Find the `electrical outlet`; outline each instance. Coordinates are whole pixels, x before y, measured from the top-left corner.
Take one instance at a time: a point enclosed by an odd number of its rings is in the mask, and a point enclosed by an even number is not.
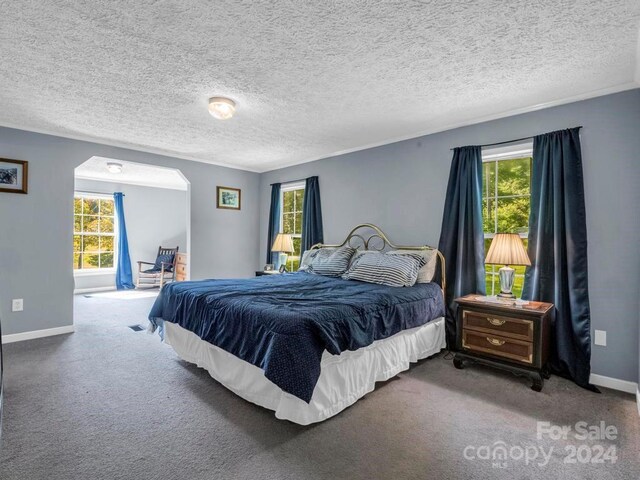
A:
[[[606,338],[606,331],[600,330],[595,330],[594,333],[595,334],[594,343],[596,345],[602,346],[606,346],[607,343]]]
[[[12,302],[12,311],[14,312],[18,312],[23,311],[24,301],[23,299],[13,299]]]

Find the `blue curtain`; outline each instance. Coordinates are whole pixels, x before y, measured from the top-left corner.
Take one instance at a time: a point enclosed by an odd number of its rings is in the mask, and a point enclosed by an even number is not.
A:
[[[472,293],[485,294],[484,243],[482,213],[482,163],[480,146],[467,146],[454,149],[445,203],[439,248],[445,259],[447,287],[446,291],[447,315],[446,321],[447,343],[449,349],[454,349],[456,344],[456,327],[455,318],[457,309],[454,302],[455,298]]]
[[[271,190],[271,200],[269,217],[266,262],[268,264],[272,263],[278,267],[280,253],[273,253],[271,249],[278,233],[280,229],[281,205],[281,183],[273,183]]]
[[[573,379],[578,385],[594,390],[598,390],[589,384],[591,351],[590,322],[587,264],[587,238],[581,150],[578,127],[537,136],[534,139],[528,252],[532,265],[526,271],[523,292],[523,298],[554,303],[556,310],[556,315],[552,330],[551,368],[554,373]]]
[[[118,258],[116,274],[116,286],[118,290],[129,289],[135,288],[133,280],[126,228],[123,201],[124,194],[120,192],[115,192],[114,199],[115,208],[118,224]]]
[[[323,228],[321,202],[319,184],[317,175],[306,179],[303,203],[302,228],[301,241],[301,254],[315,244],[323,242]]]

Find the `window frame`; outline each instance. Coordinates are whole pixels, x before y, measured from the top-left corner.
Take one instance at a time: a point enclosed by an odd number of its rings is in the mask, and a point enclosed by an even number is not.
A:
[[[96,275],[115,274],[118,260],[118,248],[117,241],[119,230],[117,216],[115,210],[115,203],[113,195],[78,191],[74,191],[74,202],[76,198],[102,200],[110,200],[114,201],[114,211],[113,220],[114,230],[112,234],[102,234],[98,232],[92,233],[98,236],[113,236],[113,243],[114,247],[113,254],[114,261],[113,259],[114,266],[105,268],[81,269],[73,268],[73,276],[87,276]],[[87,233],[75,231],[75,208],[72,216],[73,222],[73,236],[78,235],[87,235]],[[72,251],[72,255],[78,252]],[[97,217],[102,217],[99,213]]]
[[[306,187],[306,181],[298,181],[296,182],[292,182],[286,183],[281,185],[280,194],[280,217],[279,232],[284,233],[284,196],[285,192],[289,192],[293,191],[302,190],[303,192],[303,199],[304,197],[304,191]],[[287,268],[293,267],[293,262],[289,266],[290,261],[290,257],[293,255],[288,255],[286,264]],[[302,220],[303,210],[294,210],[293,214],[300,213],[301,217]],[[297,238],[301,239],[301,234],[291,234],[293,239]]]
[[[533,139],[527,142],[495,147],[482,147],[482,160],[483,168],[486,163],[496,163],[496,167],[500,161],[511,160],[525,158],[529,158],[532,163],[533,155]],[[496,200],[495,202],[494,227],[493,232],[488,233],[483,231],[483,244],[489,239],[493,239],[497,233],[513,233],[511,232],[498,232],[497,198],[521,198],[526,196],[531,197],[531,189],[528,195],[498,195],[498,174],[496,174],[492,198]],[[499,276],[498,271],[501,266],[493,265],[487,265],[485,262],[485,283],[487,274],[492,276],[491,288],[491,292],[487,291],[485,295],[495,295],[500,292],[495,291],[496,280]],[[529,239],[529,231],[526,232],[522,232],[518,233],[521,239]],[[516,278],[524,278],[524,274],[516,274]],[[484,200],[484,191],[482,197]],[[530,214],[531,204],[529,207]],[[499,169],[495,171],[499,172]]]

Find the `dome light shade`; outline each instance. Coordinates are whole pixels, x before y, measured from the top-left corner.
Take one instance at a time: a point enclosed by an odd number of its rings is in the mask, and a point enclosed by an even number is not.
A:
[[[211,97],[209,101],[208,109],[210,114],[216,119],[225,120],[230,118],[234,115],[235,111],[236,105],[234,101],[228,98],[222,97]]]
[[[110,173],[117,174],[121,173],[123,169],[123,165],[121,163],[113,162],[108,162],[107,165],[107,169]]]

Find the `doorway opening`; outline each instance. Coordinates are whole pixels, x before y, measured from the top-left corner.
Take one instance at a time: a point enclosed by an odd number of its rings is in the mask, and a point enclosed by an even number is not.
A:
[[[149,273],[155,269],[160,247],[179,250],[180,270],[165,265],[163,272],[163,283],[190,278],[190,245],[191,239],[190,184],[178,169],[102,157],[92,157],[75,169],[75,180],[73,210],[73,235],[74,323],[94,323],[91,319],[98,311],[113,312],[109,319],[100,318],[100,322],[111,321],[126,327],[132,318],[119,318],[134,312],[139,316],[152,304],[159,291],[158,282],[149,280]],[[116,290],[116,272],[122,250],[128,250],[134,289]],[[113,195],[121,191],[127,242],[123,244],[122,218],[118,213]],[[142,322],[142,317],[134,320]]]

